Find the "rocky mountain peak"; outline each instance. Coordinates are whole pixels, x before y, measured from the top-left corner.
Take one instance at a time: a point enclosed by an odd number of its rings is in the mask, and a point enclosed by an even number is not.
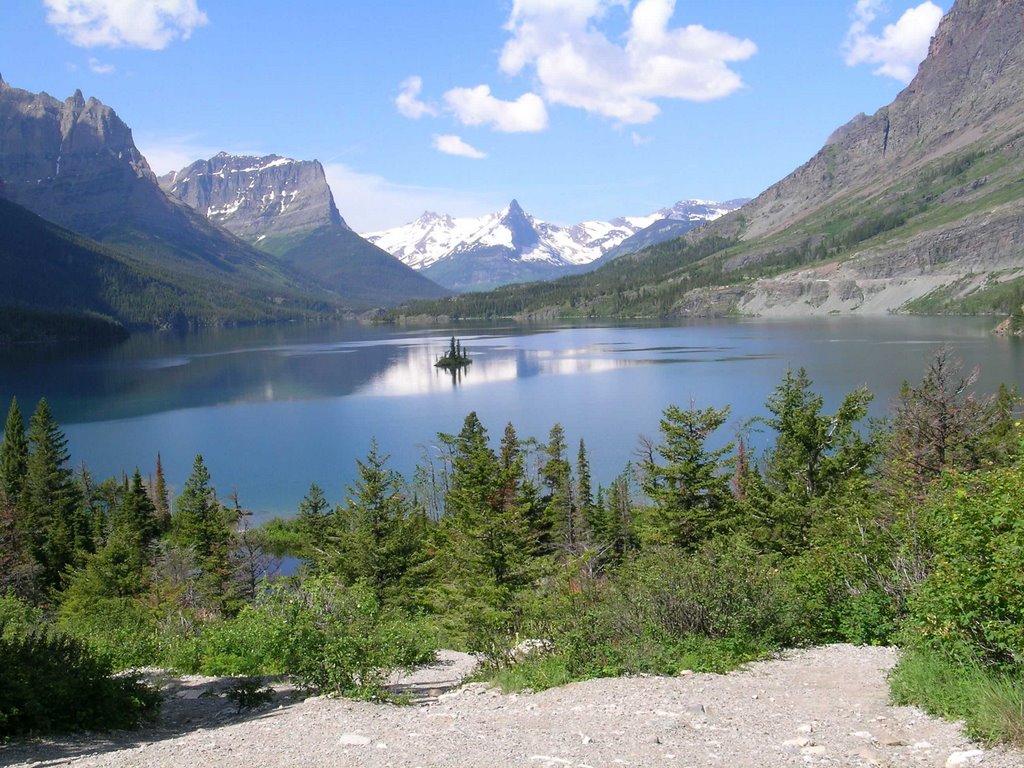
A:
[[[222,151],[207,160],[199,160],[184,169],[164,175],[160,180],[161,187],[170,195],[182,201],[214,222],[242,238],[255,243],[269,237],[312,230],[324,226],[348,228],[336,206],[322,166],[318,161],[299,161],[274,154],[262,156],[235,155]]]
[[[112,109],[93,97],[86,101],[80,89],[62,102],[45,93],[36,94],[4,84],[0,91],[0,177],[4,178],[7,197],[45,218],[90,236],[101,235],[99,222],[108,219],[123,207],[134,183],[141,180],[155,187],[155,177],[134,143],[131,131]]]

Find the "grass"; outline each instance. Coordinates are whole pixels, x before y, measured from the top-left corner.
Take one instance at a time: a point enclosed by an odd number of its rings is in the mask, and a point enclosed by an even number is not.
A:
[[[891,696],[895,704],[918,706],[931,714],[952,720],[963,720],[967,731],[972,737],[990,744],[999,742],[1024,747],[1024,669],[1015,674],[995,672],[976,663],[958,662],[930,651],[913,650],[905,653],[890,677]]]

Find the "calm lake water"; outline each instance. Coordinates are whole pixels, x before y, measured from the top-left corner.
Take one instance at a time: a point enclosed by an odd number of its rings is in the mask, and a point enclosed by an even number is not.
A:
[[[927,360],[939,345],[948,344],[968,366],[981,366],[979,389],[990,391],[1003,381],[1024,390],[1024,343],[991,336],[991,318],[828,318],[793,321],[744,320],[663,325],[460,325],[455,331],[475,360],[458,381],[431,364],[446,348],[452,331],[345,325],[329,327],[283,327],[212,331],[182,337],[163,334],[139,336],[113,349],[76,353],[26,349],[0,354],[0,404],[16,394],[27,416],[40,396],[46,396],[67,435],[75,464],[85,463],[97,478],[139,468],[150,473],[159,450],[172,489],[182,486],[197,452],[203,454],[222,497],[237,489],[242,504],[261,517],[293,513],[312,480],[338,503],[374,436],[395,468],[408,475],[425,452],[436,451],[436,432],[457,432],[467,412],[475,410],[496,441],[510,419],[522,437],[544,438],[555,421],[564,425],[572,449],[584,437],[591,453],[596,482],[608,483],[634,455],[639,434],[657,436],[659,416],[668,404],[732,405],[732,429],[764,412],[763,404],[788,367],[805,367],[832,409],[849,389],[866,384],[876,393],[873,415],[885,415],[903,380],[919,381]]]

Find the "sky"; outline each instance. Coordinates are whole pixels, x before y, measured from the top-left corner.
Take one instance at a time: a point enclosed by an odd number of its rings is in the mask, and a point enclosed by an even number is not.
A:
[[[536,218],[561,224],[648,213],[685,198],[721,200],[755,196],[814,155],[834,130],[859,113],[872,113],[892,100],[912,77],[950,0],[719,0],[701,3],[684,0],[317,0],[4,0],[0,28],[0,73],[11,86],[64,98],[79,89],[115,108],[156,173],[165,173],[221,151],[319,160],[324,166],[339,208],[351,226],[362,233],[408,223],[425,210],[471,217],[498,210],[514,198]]]

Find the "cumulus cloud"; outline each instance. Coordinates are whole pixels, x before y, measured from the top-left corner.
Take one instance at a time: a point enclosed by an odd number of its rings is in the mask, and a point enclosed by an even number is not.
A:
[[[660,111],[655,99],[668,98],[701,102],[726,97],[744,85],[741,78],[728,64],[748,59],[758,51],[754,42],[696,25],[670,27],[676,0],[639,0],[630,13],[623,44],[613,40],[597,26],[616,6],[629,7],[623,0],[515,0],[506,28],[512,35],[503,48],[500,59],[501,71],[515,76],[532,66],[546,102],[567,105],[612,118],[625,124],[649,123]]]
[[[422,78],[418,76],[411,76],[400,84],[400,92],[394,102],[400,114],[411,119],[418,119],[424,116],[435,116],[438,112],[433,106],[420,100],[419,96],[422,90]]]
[[[531,93],[524,94],[514,101],[504,101],[493,96],[488,85],[480,85],[473,88],[454,88],[444,94],[445,102],[461,123],[468,126],[489,125],[501,132],[542,132],[548,125],[548,116],[544,102],[538,95]]]
[[[482,159],[486,157],[486,153],[479,150],[467,143],[460,137],[456,135],[437,135],[433,137],[433,147],[442,153],[475,159]]]
[[[887,24],[879,35],[872,33],[871,28],[883,7],[882,0],[858,0],[853,11],[853,21],[848,31],[844,44],[846,65],[852,66],[863,64],[875,65],[874,74],[888,76],[905,83],[913,78],[921,61],[926,57],[930,41],[943,15],[942,8],[929,1],[909,9],[893,24]]]
[[[161,50],[177,39],[187,39],[194,29],[209,23],[206,14],[198,8],[196,0],[43,0],[48,10],[47,21],[74,45],[81,47],[136,47],[154,50]]]
[[[115,71],[115,66],[111,64],[102,62],[94,57],[90,57],[88,61],[89,68],[93,73],[103,75],[110,74]]]

